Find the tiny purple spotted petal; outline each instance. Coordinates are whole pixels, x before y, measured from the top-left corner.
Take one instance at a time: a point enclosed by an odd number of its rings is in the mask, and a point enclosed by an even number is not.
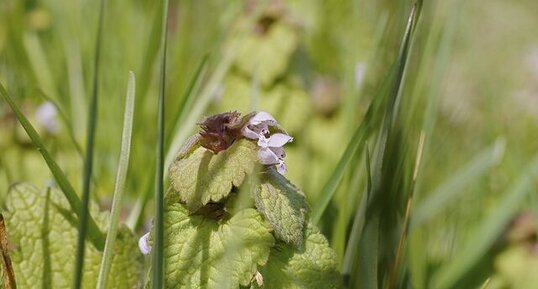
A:
[[[149,255],[151,252],[151,247],[148,242],[148,240],[150,232],[148,232],[141,237],[138,242],[139,250],[145,255]]]

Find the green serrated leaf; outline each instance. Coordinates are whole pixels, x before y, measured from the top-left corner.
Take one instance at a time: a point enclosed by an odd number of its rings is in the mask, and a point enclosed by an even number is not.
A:
[[[284,177],[273,168],[269,168],[262,182],[256,191],[255,196],[255,202],[258,209],[272,225],[277,238],[289,244],[293,244],[297,248],[301,248],[304,240],[304,228],[307,205],[304,194]]]
[[[70,222],[60,210],[68,211],[70,207],[62,193],[55,189],[50,190],[50,195],[47,199],[47,193],[30,185],[21,183],[11,188],[6,200],[6,210],[5,217],[10,241],[15,249],[11,252],[18,288],[69,288],[72,284],[73,271],[78,231]],[[138,253],[136,238],[128,228],[122,226],[119,230],[107,288],[133,288],[137,286],[142,269],[142,255]],[[83,280],[83,288],[95,288],[102,254],[92,246],[86,246]],[[99,212],[96,205],[89,209],[99,226],[103,228],[107,222],[108,214]]]
[[[289,245],[276,246],[271,252],[268,262],[260,271],[264,281],[263,289],[271,289],[275,288],[282,289],[327,289],[342,288],[342,279],[340,274],[337,269],[338,263],[336,253],[330,248],[326,239],[313,224],[309,223],[306,230],[306,238],[305,245],[303,250],[299,250]],[[254,281],[252,288],[258,288]]]
[[[176,160],[171,164],[169,172],[171,183],[177,197],[183,202],[189,210],[195,211],[209,202],[218,202],[225,198],[231,192],[232,186],[240,186],[244,180],[245,176],[252,173],[257,162],[257,147],[255,143],[245,139],[236,142],[226,150],[216,154],[202,147],[197,148],[190,154]]]
[[[165,228],[165,288],[237,288],[241,285],[249,285],[258,267],[265,264],[269,256],[270,249],[274,243],[270,227],[255,209],[246,209],[239,212],[230,219],[225,221],[217,221],[198,215],[190,215],[190,211],[181,204],[176,202],[166,204],[164,224]]]

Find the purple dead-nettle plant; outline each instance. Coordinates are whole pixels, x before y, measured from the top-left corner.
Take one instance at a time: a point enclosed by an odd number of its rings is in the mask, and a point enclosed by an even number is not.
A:
[[[199,123],[201,131],[190,138],[180,150],[178,156],[186,155],[191,151],[199,146],[203,147],[216,154],[226,150],[238,139],[245,138],[256,141],[259,148],[257,152],[257,158],[260,164],[267,166],[271,166],[276,165],[277,170],[280,174],[284,174],[287,169],[284,159],[286,155],[283,146],[293,141],[293,137],[289,136],[272,115],[266,112],[252,112],[242,117],[239,112],[234,111],[214,115],[207,117]],[[140,251],[147,256],[151,251],[151,246],[149,242],[149,233],[146,233],[140,238],[138,243]]]

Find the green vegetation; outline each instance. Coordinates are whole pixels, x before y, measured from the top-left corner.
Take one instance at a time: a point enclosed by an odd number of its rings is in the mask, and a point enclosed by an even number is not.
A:
[[[386,1],[308,1],[304,0],[182,1],[119,0],[115,1],[3,0],[0,6],[0,202],[7,229],[10,254],[18,288],[355,288],[359,289],[434,288],[532,289],[537,287],[538,142],[534,132],[538,130],[538,50],[536,1]],[[152,256],[144,256],[137,247],[138,239],[148,232],[142,243]],[[250,112],[269,112],[271,118]]]

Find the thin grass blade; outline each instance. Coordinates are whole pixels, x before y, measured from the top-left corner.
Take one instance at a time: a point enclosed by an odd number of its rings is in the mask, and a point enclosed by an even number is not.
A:
[[[135,74],[130,70],[129,76],[126,100],[122,136],[120,156],[115,185],[108,232],[102,259],[96,288],[101,289],[106,288],[109,272],[111,268],[112,260],[119,221],[119,217],[121,208],[122,198],[125,188],[127,173],[129,165],[130,151],[132,135],[133,120],[135,101]]]
[[[371,172],[370,153],[367,145],[366,150],[365,162],[367,177],[367,186],[366,191],[362,194],[358,209],[356,211],[351,231],[348,240],[345,253],[342,272],[346,281],[347,280],[352,285],[356,282],[355,277],[351,273],[353,267],[359,260],[359,242],[363,231],[365,220],[366,209],[372,187]],[[348,286],[351,288],[355,286]]]
[[[94,143],[97,119],[98,97],[99,64],[100,56],[102,34],[105,3],[101,0],[100,3],[99,18],[98,22],[94,60],[94,73],[93,78],[92,93],[90,101],[87,126],[86,153],[84,161],[82,196],[82,201],[80,210],[79,229],[73,283],[73,288],[78,289],[82,286],[83,273],[85,250],[85,240],[88,228],[89,210],[89,203],[90,191],[93,167],[93,159]]]
[[[387,218],[387,210],[396,210],[394,202],[383,202],[387,197],[391,197],[397,190],[384,183],[390,180],[397,184],[402,181],[394,179],[406,177],[401,168],[405,165],[404,149],[400,148],[402,128],[396,122],[398,115],[401,93],[404,81],[407,62],[412,43],[413,32],[420,13],[420,3],[416,3],[408,17],[407,25],[401,41],[399,53],[390,75],[380,93],[384,101],[384,110],[381,129],[377,137],[373,167],[370,167],[368,158],[367,170],[368,174],[368,197],[363,196],[354,220],[360,224],[353,224],[344,262],[344,271],[349,277],[349,288],[357,288],[376,289],[389,277],[389,269],[381,266],[382,259],[387,261],[387,255],[392,249],[389,241],[390,235],[386,231],[393,229],[386,224],[395,225],[393,219]],[[327,193],[325,202],[317,213],[319,218],[330,200],[338,183],[337,182],[331,187],[326,186],[323,192]],[[386,170],[387,166],[395,170]],[[400,194],[406,193],[398,190]]]
[[[315,205],[312,212],[312,219],[314,223],[318,223],[334,195],[345,173],[347,166],[354,157],[358,149],[364,142],[369,133],[370,124],[370,118],[374,115],[379,103],[373,102],[368,110],[366,117],[356,130],[351,140],[348,144],[333,173],[325,185],[320,194],[319,200]],[[411,42],[411,35],[418,17],[420,9],[420,5],[418,2],[414,7],[409,17],[408,24],[406,28],[394,72],[392,77],[393,81],[390,99],[388,104],[389,108],[394,106],[400,91],[400,86],[402,82]],[[392,121],[393,117],[392,108],[388,117]],[[373,101],[378,101],[378,97]],[[389,122],[384,125],[390,125]],[[384,90],[380,93],[384,94]]]
[[[197,95],[201,84],[207,72],[208,66],[208,61],[209,57],[207,54],[202,60],[196,69],[195,74],[189,85],[187,90],[186,90],[181,102],[173,116],[172,126],[168,131],[168,136],[173,135],[174,130],[176,130],[181,122],[185,117],[186,112],[191,109],[195,99],[194,95]]]
[[[416,183],[417,176],[421,166],[421,162],[424,145],[425,133],[421,132],[417,148],[417,152],[416,157],[411,187],[407,201],[407,202],[402,229],[398,243],[396,254],[385,288],[389,289],[393,288],[399,273],[400,261],[403,257],[404,253],[404,247],[405,247],[409,231],[410,218],[411,214],[414,194]]]
[[[157,289],[164,288],[164,228],[164,183],[164,158],[165,126],[164,122],[165,116],[164,104],[165,96],[166,74],[167,31],[168,15],[168,0],[163,0],[162,17],[161,45],[160,82],[158,104],[158,135],[156,151],[157,155],[156,158],[155,201],[154,232],[154,240],[152,252],[152,288]]]

